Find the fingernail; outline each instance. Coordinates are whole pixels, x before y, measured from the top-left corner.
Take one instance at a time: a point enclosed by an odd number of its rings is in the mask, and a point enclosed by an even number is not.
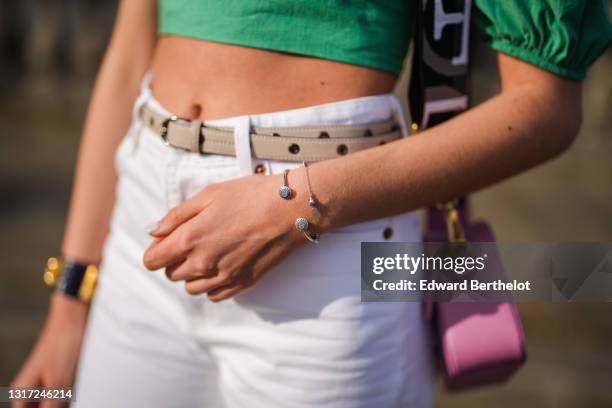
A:
[[[154,234],[154,233],[160,229],[160,222],[158,221],[156,221],[151,223],[145,227],[145,231],[150,235]]]

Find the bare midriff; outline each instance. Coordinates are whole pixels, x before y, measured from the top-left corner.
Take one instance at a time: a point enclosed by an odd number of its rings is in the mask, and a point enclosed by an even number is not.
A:
[[[192,119],[215,119],[234,116],[278,111],[391,92],[397,78],[391,73],[354,65],[293,54],[172,36],[161,36],[158,42],[152,65],[153,80],[151,86],[154,95],[166,109],[179,116]]]

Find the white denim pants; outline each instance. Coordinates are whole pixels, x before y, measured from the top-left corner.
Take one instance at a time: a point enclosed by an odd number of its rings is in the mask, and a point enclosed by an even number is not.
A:
[[[251,172],[258,166],[268,174],[279,174],[298,163],[251,159],[244,137],[250,126],[287,126],[365,123],[387,119],[399,108],[395,95],[385,94],[292,110],[208,121],[212,124],[234,126],[239,157],[196,154],[166,146],[159,137],[141,124],[134,113],[134,123],[117,150],[115,163],[118,173],[117,198],[101,267],[100,280],[87,328],[75,385],[76,407],[88,408],[129,407],[165,408],[228,407],[268,408],[317,407],[341,408],[348,407],[429,407],[433,406],[434,370],[430,340],[419,303],[361,303],[360,298],[360,241],[420,241],[422,232],[414,212],[357,224],[323,235],[319,245],[308,243],[293,252],[247,292],[220,303],[208,301],[206,295],[194,296],[187,294],[182,283],[169,281],[162,271],[150,272],[142,264],[143,253],[151,241],[144,227],[165,215],[167,211],[211,183],[220,183]],[[134,112],[144,103],[164,114],[169,114],[153,97],[145,82]]]

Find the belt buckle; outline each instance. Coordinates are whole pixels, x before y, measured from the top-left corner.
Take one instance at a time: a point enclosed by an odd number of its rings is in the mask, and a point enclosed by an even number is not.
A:
[[[169,124],[173,122],[179,122],[179,117],[175,115],[173,115],[163,121],[160,133],[160,135],[165,145],[169,145],[169,142],[167,138]],[[186,119],[182,119],[187,121],[189,121]]]
[[[178,117],[177,115],[172,115],[166,119],[162,122],[162,126],[160,131],[160,135],[165,145],[170,145],[168,138],[169,127],[171,123],[175,123],[175,124],[187,127],[191,127],[191,126],[194,121],[190,119]],[[200,121],[200,125],[198,128],[198,133],[201,132],[203,125]],[[199,140],[198,142],[201,146],[202,140],[201,135],[198,136]]]

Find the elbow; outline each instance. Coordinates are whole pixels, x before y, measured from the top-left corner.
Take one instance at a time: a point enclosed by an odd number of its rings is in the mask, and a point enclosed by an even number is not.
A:
[[[551,158],[559,156],[566,152],[573,144],[577,138],[582,124],[582,109],[581,98],[562,104],[565,106],[560,106],[549,120],[550,134],[549,144],[551,147]]]
[[[580,130],[582,122],[582,110],[579,108],[570,112],[559,113],[550,119],[548,144],[549,148],[549,158],[551,159],[559,156],[567,152],[576,140]]]
[[[578,135],[582,124],[582,105],[581,84],[577,82],[564,80],[556,83],[555,86],[542,87],[533,89],[531,104],[527,104],[536,114],[532,116],[535,120],[533,128],[540,137],[538,137],[541,155],[544,160],[555,158],[563,154],[572,146]]]

